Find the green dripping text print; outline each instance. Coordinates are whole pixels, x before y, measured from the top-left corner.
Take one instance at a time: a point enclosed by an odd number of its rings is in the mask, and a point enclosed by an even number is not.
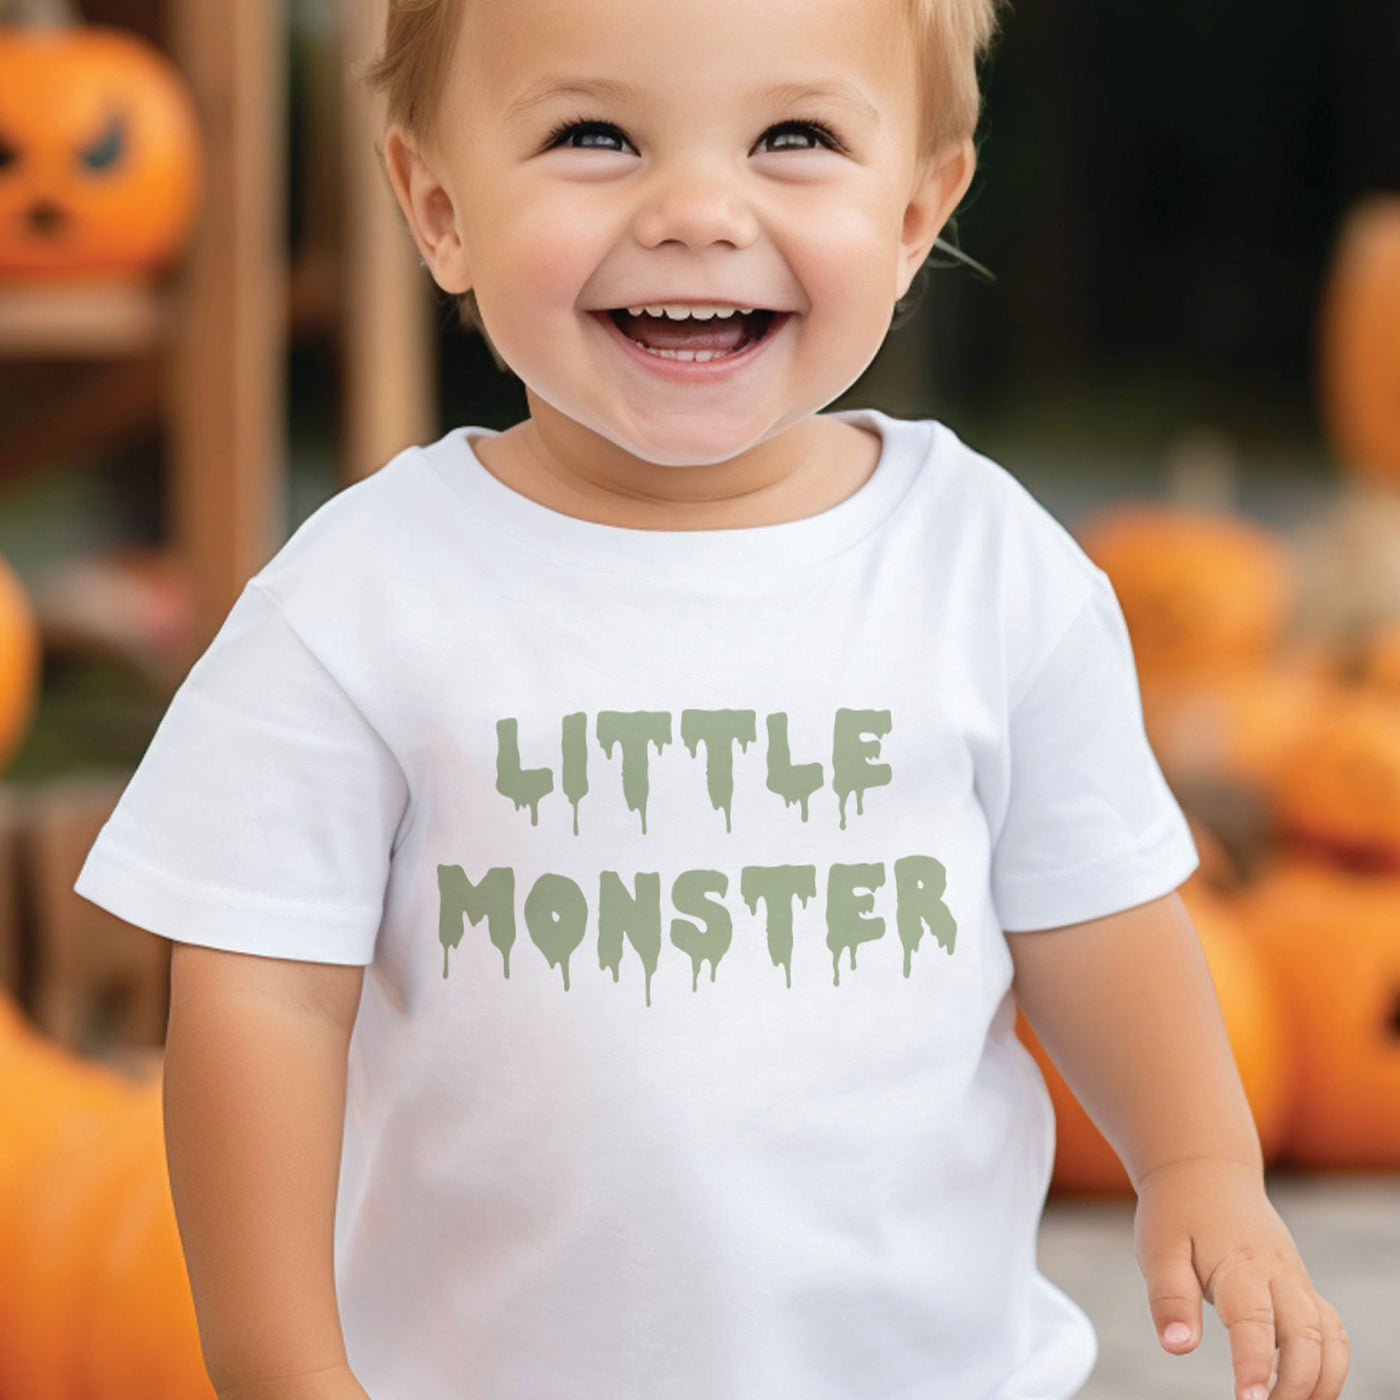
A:
[[[628,948],[643,966],[647,1006],[664,939],[661,873],[601,870],[595,894],[597,964],[618,982]],[[506,980],[516,933],[516,882],[513,868],[496,865],[474,882],[456,862],[436,865],[443,978],[448,977],[450,951],[460,946],[468,928],[480,925],[499,954]],[[665,932],[671,945],[691,960],[692,990],[698,990],[702,964],[708,963],[710,983],[735,936],[725,871],[691,868],[674,876],[667,892],[673,915]],[[858,945],[885,940],[887,919],[874,913],[877,892],[887,885],[885,862],[832,863],[825,874],[823,915],[834,985],[840,985],[842,952],[855,971]],[[893,860],[894,927],[907,980],[923,936],[952,956],[957,925],[946,903],[947,870],[929,854],[906,854]],[[641,838],[647,835],[652,755],[660,758],[673,739],[672,715],[666,711],[600,711],[594,724],[598,749],[617,765],[625,809],[638,815]],[[725,835],[732,835],[736,747],[745,754],[758,735],[755,711],[687,709],[680,713],[680,741],[693,761],[704,748],[704,786],[711,811],[723,813]],[[752,917],[762,916],[770,963],[782,969],[791,990],[795,901],[805,908],[819,894],[816,865],[746,865],[740,869],[738,895]],[[569,989],[571,957],[586,939],[591,915],[589,898],[574,878],[545,872],[525,892],[521,908],[528,939]],[[892,731],[890,710],[840,709],[835,712],[831,753],[832,785],[842,832],[847,829],[847,798],[855,793],[857,815],[863,815],[865,792],[892,783],[892,765],[878,761],[882,739]],[[794,762],[785,712],[767,715],[766,787],[809,823],[811,797],[825,785],[821,761]],[[516,717],[496,722],[496,789],[538,828],[540,803],[555,790],[554,771],[548,767],[523,768]],[[589,793],[587,714],[575,711],[561,719],[560,790],[572,808],[572,835],[580,834],[580,806]]]
[[[661,873],[639,872],[631,891],[618,871],[599,872],[597,963],[618,981],[625,943],[631,946],[645,968],[647,1005],[662,945]],[[494,867],[475,885],[458,865],[438,865],[439,935],[444,950],[443,977],[449,976],[448,951],[460,945],[467,926],[485,921],[488,938],[501,954],[504,976],[509,977],[509,954],[515,938],[514,871],[507,867]],[[733,918],[723,901],[729,878],[718,870],[683,871],[671,885],[670,899],[679,916],[670,920],[669,941],[692,960],[692,989],[697,989],[701,964],[709,961],[711,982],[733,936]],[[947,877],[943,865],[930,856],[912,855],[895,860],[896,931],[903,948],[903,975],[911,976],[912,958],[926,932],[950,956],[955,947],[956,923],[942,899]],[[883,863],[835,864],[829,868],[825,915],[826,943],[831,952],[834,984],[840,985],[840,953],[848,951],[850,969],[856,969],[856,945],[885,937],[886,919],[870,914],[874,891],[886,883]],[[546,872],[534,882],[522,905],[528,936],[552,967],[560,967],[565,991],[570,986],[569,958],[585,939],[589,917],[588,900],[577,883],[566,876]],[[751,913],[764,904],[770,962],[783,968],[790,989],[794,898],[806,905],[816,891],[816,866],[742,867],[740,892]]]

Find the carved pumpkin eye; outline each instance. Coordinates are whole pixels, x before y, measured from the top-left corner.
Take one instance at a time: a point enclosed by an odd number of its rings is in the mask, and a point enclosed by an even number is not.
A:
[[[19,152],[9,145],[4,137],[0,134],[0,170],[1,172],[19,160]]]
[[[98,139],[79,153],[84,165],[88,170],[101,171],[110,168],[122,158],[126,143],[124,127],[120,117],[114,117]]]

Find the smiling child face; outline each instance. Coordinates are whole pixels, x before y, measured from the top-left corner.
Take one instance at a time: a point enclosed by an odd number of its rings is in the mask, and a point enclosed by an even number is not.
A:
[[[482,318],[500,355],[525,384],[540,449],[587,462],[590,479],[658,477],[658,469],[738,463],[755,453],[770,480],[782,474],[780,438],[843,393],[871,363],[886,336],[893,310],[971,180],[976,153],[966,138],[921,161],[916,64],[903,0],[467,0],[430,147],[422,147],[398,127],[385,137],[390,178],[434,279],[449,293],[474,289]],[[606,311],[660,302],[729,304],[791,313],[757,352],[703,366],[651,360],[610,325]],[[538,95],[555,79],[613,84],[595,91]],[[800,92],[821,84],[840,86],[835,95]],[[814,120],[831,128],[831,138],[803,124]],[[588,123],[552,138],[561,123]]]

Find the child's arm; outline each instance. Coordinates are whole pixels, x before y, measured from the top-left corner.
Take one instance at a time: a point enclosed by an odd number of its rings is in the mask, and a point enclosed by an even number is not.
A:
[[[362,983],[363,968],[253,956],[177,942],[172,953],[170,1014],[164,1062],[165,1133],[172,1195],[196,1308],[206,1369],[222,1400],[351,1400],[365,1395],[347,1366],[334,1286],[333,1231],[346,1091],[346,1056]]]
[[[1265,1196],[1262,1152],[1196,930],[1177,892],[1112,915],[1054,929],[1005,933],[1015,966],[1014,989],[1032,1027],[1074,1094],[1123,1161],[1139,1197],[1135,1227],[1138,1261],[1146,1279],[1153,1319],[1165,1347],[1184,1352],[1200,1338],[1200,1298],[1211,1300],[1229,1334],[1238,1396],[1250,1400],[1253,1386],[1267,1386],[1276,1347],[1280,1348],[1278,1396],[1335,1400],[1348,1366],[1347,1335],[1333,1306],[1315,1293],[1289,1232]],[[1165,1336],[1172,1322],[1189,1329],[1181,1339]]]
[[[1121,1159],[1136,1190],[1149,1172],[1183,1158],[1214,1158],[1248,1167],[1262,1182],[1263,1160],[1257,1132],[1223,1023],[1199,937],[1177,892],[1106,917],[1056,929],[1005,933],[1015,966],[1014,991],[1036,1034],[1079,1101]]]

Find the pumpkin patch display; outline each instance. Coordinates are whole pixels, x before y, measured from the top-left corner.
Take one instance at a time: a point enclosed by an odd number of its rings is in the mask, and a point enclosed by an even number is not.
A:
[[[1105,507],[1087,517],[1075,532],[1081,547],[1109,577],[1124,614],[1143,686],[1163,677],[1201,676],[1226,668],[1259,665],[1275,653],[1294,604],[1293,566],[1287,543],[1267,527],[1237,516],[1151,502],[1128,502]]]
[[[109,26],[0,26],[0,281],[65,282],[151,277],[183,248],[195,218],[201,173],[199,133],[192,99],[180,73],[161,52],[138,36]]]
[[[1320,322],[1320,390],[1327,430],[1345,472],[1360,478],[1400,487],[1400,194],[1373,194],[1356,203],[1342,226],[1324,291]]]
[[[1313,856],[1285,855],[1240,893],[1232,906],[1237,922],[1276,975],[1293,1044],[1296,1073],[1282,1154],[1287,1161],[1314,1168],[1400,1168],[1400,876],[1362,874],[1342,869]]]
[[[1259,1136],[1266,1163],[1276,1157],[1285,1139],[1294,1072],[1291,1049],[1275,980],[1244,933],[1236,926],[1230,902],[1209,890],[1198,871],[1182,888],[1181,895],[1200,937],[1228,1036]],[[1015,1029],[1041,1070],[1055,1112],[1057,1141],[1050,1189],[1058,1192],[1088,1195],[1134,1194],[1127,1170],[1065,1082],[1018,1005]]]

